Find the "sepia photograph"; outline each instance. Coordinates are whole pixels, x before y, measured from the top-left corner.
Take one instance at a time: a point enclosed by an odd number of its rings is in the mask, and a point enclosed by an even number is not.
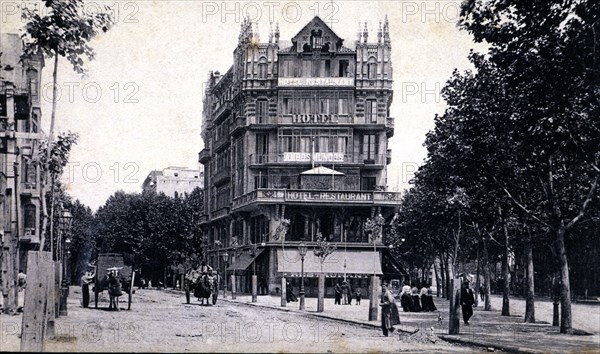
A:
[[[589,0],[257,0],[0,0],[0,352],[439,353],[600,353],[600,3]]]

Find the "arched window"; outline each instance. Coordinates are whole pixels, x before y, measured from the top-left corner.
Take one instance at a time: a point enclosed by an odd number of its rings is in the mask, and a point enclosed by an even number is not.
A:
[[[367,78],[370,79],[376,79],[377,77],[377,64],[375,58],[371,57],[368,62],[367,65]]]
[[[268,77],[268,68],[267,59],[263,57],[259,59],[258,68],[258,78],[263,79],[269,78]]]

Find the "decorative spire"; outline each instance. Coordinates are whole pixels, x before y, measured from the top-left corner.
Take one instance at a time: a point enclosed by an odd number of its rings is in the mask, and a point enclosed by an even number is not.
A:
[[[378,43],[381,44],[382,40],[383,31],[382,28],[382,23],[380,20],[379,24],[378,35]]]
[[[364,25],[363,35],[363,39],[364,43],[367,43],[368,39],[368,33],[367,22],[365,22]]]
[[[271,43],[272,43],[273,39],[273,33],[272,22],[270,22],[269,27],[269,37],[268,42]]]
[[[280,35],[279,26],[278,22],[276,23],[275,34],[275,43],[278,44],[279,42]]]
[[[385,17],[383,30],[384,34],[384,42],[385,44],[389,44],[391,43],[389,29],[389,25],[388,16],[386,15]]]

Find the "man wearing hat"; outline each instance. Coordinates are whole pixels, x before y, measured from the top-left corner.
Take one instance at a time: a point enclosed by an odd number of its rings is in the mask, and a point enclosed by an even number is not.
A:
[[[472,307],[475,302],[474,295],[472,290],[469,286],[469,282],[470,281],[466,280],[463,282],[463,286],[461,290],[461,294],[460,298],[463,318],[465,325],[469,325],[469,320],[473,314],[473,310]]]

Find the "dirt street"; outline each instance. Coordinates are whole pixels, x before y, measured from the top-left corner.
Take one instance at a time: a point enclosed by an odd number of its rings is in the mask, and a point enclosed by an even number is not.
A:
[[[111,312],[104,310],[109,306],[104,293],[98,309],[83,309],[80,304],[81,295],[78,288],[72,286],[69,301],[69,316],[58,318],[56,326],[58,338],[46,344],[47,351],[60,351],[179,352],[185,351],[198,352],[370,352],[447,352],[480,351],[479,349],[450,344],[440,341],[434,344],[408,343],[400,341],[397,336],[383,337],[380,331],[335,321],[317,320],[300,314],[230,303],[220,299],[215,306],[202,306],[195,298],[188,306],[183,295],[159,290],[139,290],[135,293],[131,311]],[[1,351],[19,350],[19,341],[17,331],[21,324],[21,316],[1,316],[0,324],[2,330]],[[124,296],[121,301],[121,308],[127,308]]]

